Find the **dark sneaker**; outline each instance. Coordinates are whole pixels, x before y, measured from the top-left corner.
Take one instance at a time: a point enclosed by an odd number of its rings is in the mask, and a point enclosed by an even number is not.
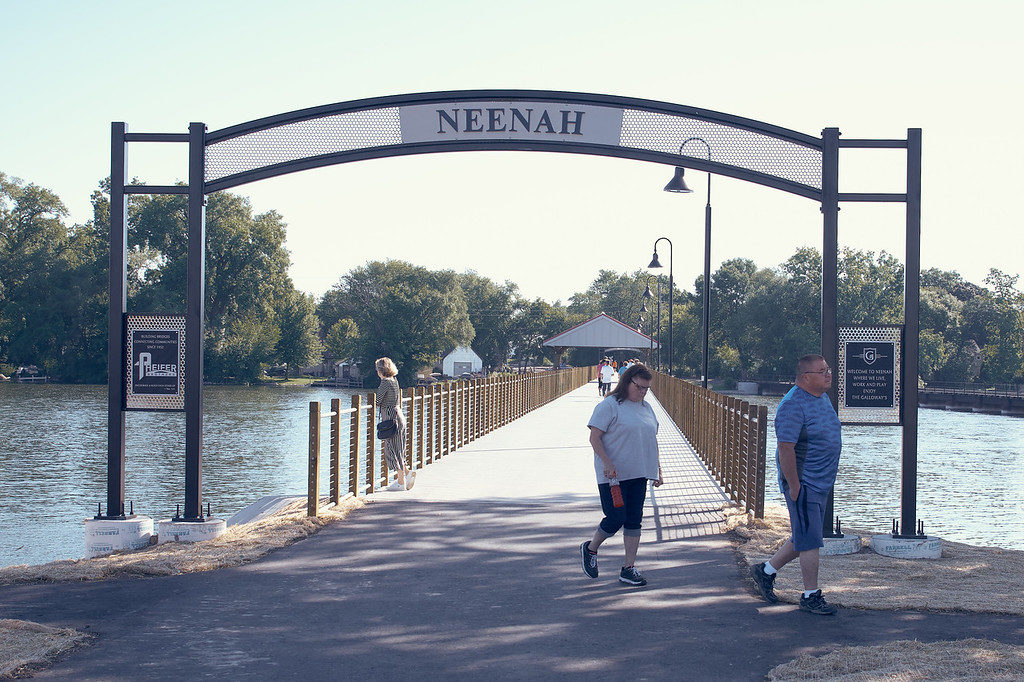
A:
[[[763,562],[754,566],[751,570],[752,577],[762,598],[767,602],[773,604],[778,602],[778,598],[774,592],[774,584],[777,574],[768,575],[765,571],[765,563]]]
[[[585,541],[580,546],[582,566],[584,573],[591,578],[598,578],[598,573],[597,556],[589,551],[589,547],[590,541]]]
[[[647,580],[633,567],[623,567],[620,572],[619,581],[628,584],[638,586],[642,586],[647,584]]]
[[[833,615],[837,612],[837,608],[833,605],[829,604],[823,597],[820,589],[813,593],[808,597],[801,596],[799,606],[801,610],[818,615]]]

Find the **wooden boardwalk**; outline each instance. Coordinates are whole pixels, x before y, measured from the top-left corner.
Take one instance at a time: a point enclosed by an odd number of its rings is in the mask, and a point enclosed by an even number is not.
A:
[[[593,507],[594,525],[601,519],[587,422],[599,400],[596,383],[590,383],[515,421],[468,444],[456,452],[418,472],[417,482],[412,491],[376,493],[379,498],[410,498],[425,502],[512,501],[542,505],[580,505]],[[659,419],[659,446],[666,483],[659,489],[651,488],[645,511],[643,542],[654,542],[716,534],[722,531],[723,518],[721,511],[728,499],[653,395],[648,398]]]

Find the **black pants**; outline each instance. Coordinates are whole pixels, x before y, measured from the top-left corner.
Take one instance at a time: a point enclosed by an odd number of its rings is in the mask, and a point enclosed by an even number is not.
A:
[[[625,528],[624,535],[640,535],[644,507],[649,479],[643,477],[619,481],[625,506],[617,508],[613,505],[609,483],[598,484],[604,517],[600,523],[600,529],[609,535],[613,535],[621,528]]]

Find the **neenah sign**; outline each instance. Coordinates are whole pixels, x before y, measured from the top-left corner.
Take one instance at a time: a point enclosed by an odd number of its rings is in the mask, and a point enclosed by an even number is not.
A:
[[[616,108],[552,102],[496,101],[482,101],[408,106],[399,107],[403,143],[481,139],[527,139],[591,143],[617,146],[620,142],[623,110]]]

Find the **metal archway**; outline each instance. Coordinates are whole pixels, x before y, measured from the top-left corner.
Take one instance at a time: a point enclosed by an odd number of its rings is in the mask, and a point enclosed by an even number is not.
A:
[[[838,356],[837,290],[838,214],[840,201],[906,203],[904,384],[917,381],[920,245],[921,129],[909,128],[906,139],[840,139],[839,128],[825,128],[820,138],[755,120],[700,108],[650,100],[595,94],[538,90],[463,90],[400,95],[337,103],[272,116],[209,132],[203,123],[190,123],[188,133],[129,133],[124,122],[111,123],[111,159],[110,306],[108,352],[108,445],[107,518],[124,518],[126,364],[124,360],[126,301],[126,194],[188,194],[188,283],[185,324],[185,344],[186,474],[184,520],[201,520],[202,397],[205,258],[205,195],[258,180],[308,169],[368,159],[441,152],[496,150],[559,152],[617,157],[690,168],[751,182],[819,201],[823,215],[821,335],[823,356],[835,368]],[[905,193],[839,193],[839,148],[907,149],[907,183]],[[189,144],[188,186],[126,185],[126,145],[135,142],[172,142]],[[916,526],[917,445],[917,391],[904,392],[901,528],[912,533]],[[711,153],[689,156],[680,145],[692,136],[706,140]],[[836,385],[829,394],[836,405]]]

